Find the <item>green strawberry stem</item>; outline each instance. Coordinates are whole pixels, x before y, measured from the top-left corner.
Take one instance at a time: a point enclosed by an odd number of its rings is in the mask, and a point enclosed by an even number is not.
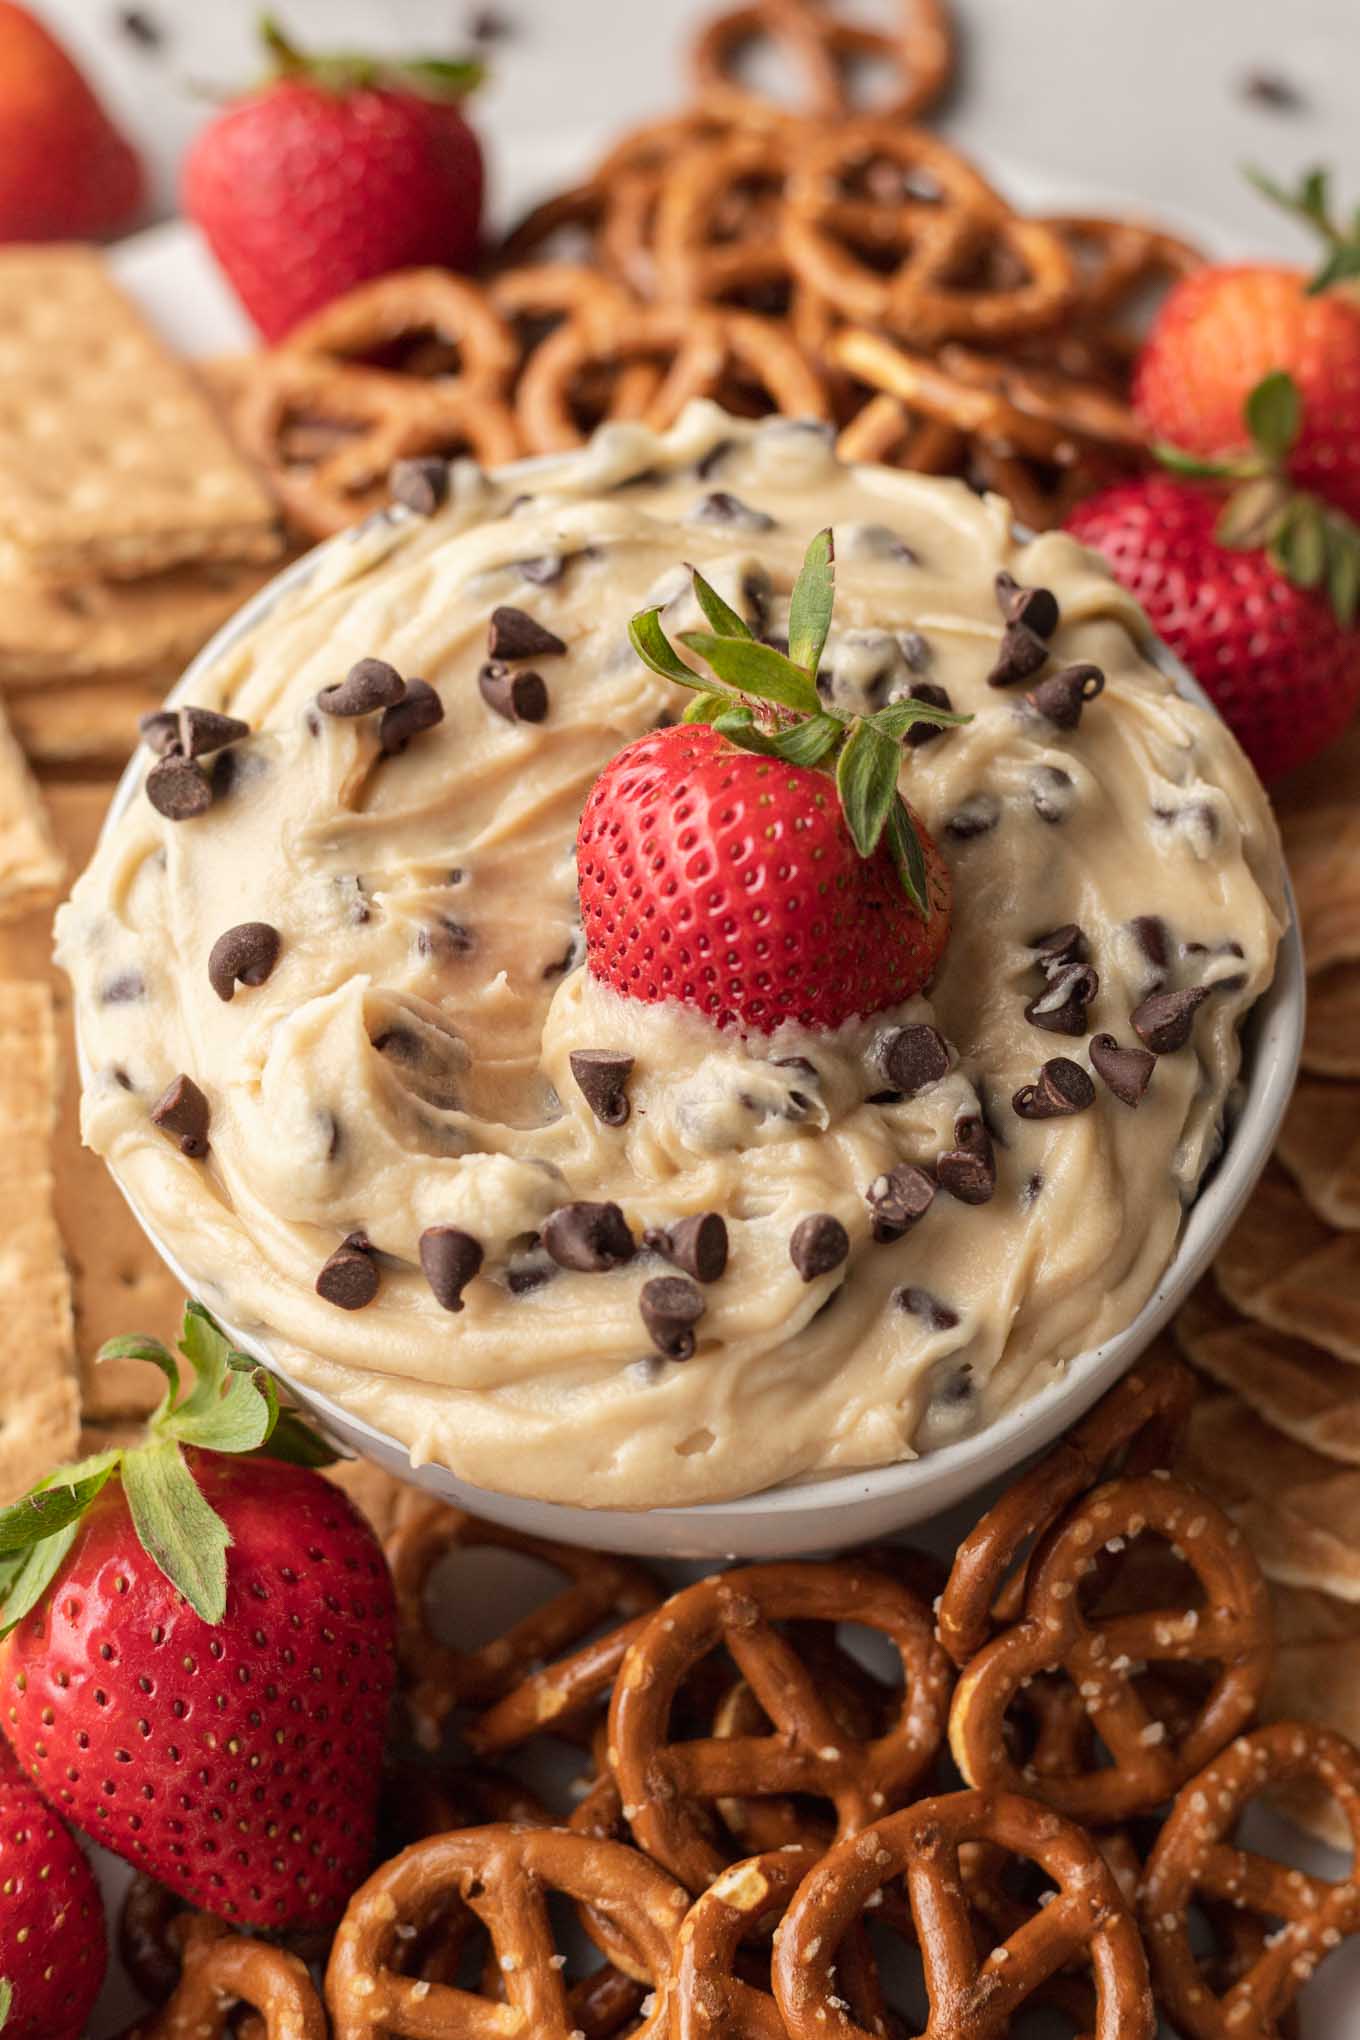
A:
[[[1295,188],[1284,185],[1250,164],[1244,169],[1249,181],[1269,200],[1297,218],[1323,239],[1328,251],[1323,263],[1307,284],[1307,295],[1318,295],[1337,284],[1360,277],[1360,208],[1344,226],[1333,217],[1330,190],[1330,172],[1323,166],[1314,167],[1304,172]]]
[[[185,1446],[238,1455],[262,1452],[303,1465],[322,1466],[337,1456],[290,1410],[280,1408],[274,1379],[250,1357],[234,1349],[201,1304],[187,1304],[179,1350],[193,1372],[192,1386],[182,1395],[180,1363],[163,1342],[138,1335],[116,1338],[103,1345],[97,1359],[132,1358],[148,1361],[164,1374],[166,1386],[142,1444],[104,1452],[48,1474],[30,1493],[0,1512],[0,1636],[7,1634],[42,1598],[74,1542],[82,1517],[114,1476],[118,1474],[138,1538],[161,1570],[205,1622],[217,1624],[225,1615],[229,1532],[202,1494],[182,1454]]]
[[[300,78],[339,95],[362,90],[396,90],[435,100],[458,101],[482,83],[486,68],[476,59],[413,58],[387,59],[353,51],[319,55],[303,52],[270,13],[259,17],[258,33],[272,64],[268,82]]]
[[[1353,627],[1360,607],[1360,526],[1310,492],[1295,488],[1287,473],[1287,460],[1303,426],[1303,404],[1297,385],[1287,371],[1273,371],[1247,395],[1243,416],[1251,450],[1218,458],[1191,456],[1171,445],[1157,444],[1151,449],[1161,465],[1190,478],[1234,483],[1215,528],[1218,542],[1231,550],[1266,550],[1278,571],[1294,585],[1308,589],[1324,587],[1336,620],[1344,628]]]
[[[885,835],[904,891],[923,919],[930,914],[924,859],[909,811],[898,790],[903,736],[915,722],[957,727],[973,720],[913,697],[866,716],[850,716],[822,701],[815,682],[831,625],[835,594],[833,533],[826,528],[811,539],[790,599],[788,654],[762,641],[695,567],[689,567],[694,594],[710,630],[681,632],[678,641],[710,670],[705,675],[679,656],[660,622],[660,605],[634,615],[628,626],[630,643],[640,660],[655,672],[695,693],[683,716],[686,723],[706,723],[739,748],[806,768],[831,767],[851,837],[861,858],[871,858]]]

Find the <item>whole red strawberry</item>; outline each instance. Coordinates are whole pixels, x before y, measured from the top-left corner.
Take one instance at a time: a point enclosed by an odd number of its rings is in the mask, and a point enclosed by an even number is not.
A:
[[[1247,449],[1243,412],[1250,392],[1274,370],[1289,373],[1301,396],[1305,421],[1287,461],[1289,474],[1297,486],[1315,491],[1353,517],[1360,518],[1360,304],[1347,284],[1360,270],[1360,242],[1330,220],[1326,176],[1313,171],[1293,194],[1257,178],[1270,195],[1324,233],[1330,252],[1324,269],[1312,279],[1301,269],[1259,264],[1205,267],[1177,285],[1166,298],[1138,359],[1134,385],[1134,406],[1150,437],[1192,454],[1222,458]]]
[[[80,2040],[105,1974],[107,1951],[102,1900],[90,1866],[62,1822],[23,1775],[0,1736],[0,2026],[8,2040]]]
[[[26,7],[0,0],[0,242],[99,237],[125,225],[144,200],[144,177],[139,157],[116,128],[65,50]]]
[[[1339,622],[1325,592],[1293,583],[1264,549],[1229,550],[1216,535],[1224,504],[1220,495],[1190,481],[1154,474],[1119,483],[1079,504],[1066,521],[1069,532],[1104,555],[1118,578],[1139,600],[1157,632],[1204,686],[1264,780],[1271,781],[1320,752],[1340,734],[1360,703],[1360,631]]]
[[[15,1752],[48,1799],[79,1827],[201,1908],[248,1925],[318,1924],[336,1917],[369,1867],[394,1656],[394,1609],[390,1579],[375,1537],[344,1495],[311,1468],[257,1453],[306,1438],[294,1421],[276,1432],[272,1383],[242,1366],[205,1312],[191,1305],[182,1349],[200,1369],[196,1386],[180,1401],[173,1385],[143,1447],[82,1462],[0,1516],[0,1550],[12,1549],[27,1520],[33,1540],[8,1590],[3,1619],[13,1626],[0,1649],[0,1709]],[[136,1339],[115,1347],[174,1366],[166,1350]]]
[[[685,723],[644,736],[615,756],[592,788],[578,829],[578,879],[588,965],[593,975],[627,998],[690,1004],[718,1024],[769,1034],[786,1020],[821,1031],[906,1001],[930,982],[948,940],[952,889],[940,851],[898,794],[903,734],[915,721],[966,721],[913,700],[862,718],[843,717],[820,702],[814,680],[830,622],[832,557],[829,531],[814,539],[791,603],[788,655],[755,639],[747,625],[693,569],[694,591],[712,629],[680,637],[717,676],[709,681],[678,658],[653,609],[632,620],[631,641],[643,661],[700,696]]]
[[[183,200],[259,329],[270,341],[360,282],[405,267],[430,265],[467,268],[478,251],[484,177],[480,146],[458,104],[480,75],[475,64],[431,60],[388,64],[357,56],[307,59],[268,22],[264,31],[275,62],[274,74],[262,87],[228,107],[202,129],[189,153],[183,175]]]

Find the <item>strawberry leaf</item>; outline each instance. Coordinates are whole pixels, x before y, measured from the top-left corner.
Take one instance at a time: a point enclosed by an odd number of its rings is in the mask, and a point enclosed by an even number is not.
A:
[[[788,763],[810,768],[819,765],[841,741],[845,734],[845,726],[839,717],[824,713],[806,719],[777,732],[771,740],[772,752]]]
[[[792,590],[789,618],[789,659],[814,681],[831,623],[834,601],[834,540],[831,528],[818,532],[808,545],[802,569]]]
[[[175,1430],[179,1434],[184,1423],[192,1424],[214,1411],[221,1398],[235,1359],[230,1344],[203,1306],[191,1300],[186,1306],[179,1349],[194,1369],[195,1379],[191,1391],[171,1414]],[[252,1366],[256,1363],[242,1360],[242,1364]]]
[[[693,590],[703,614],[714,630],[721,636],[751,641],[754,635],[742,616],[725,601],[718,592],[695,567],[689,566]]]
[[[166,1379],[167,1387],[155,1412],[152,1421],[169,1412],[178,1400],[180,1389],[180,1374],[177,1361],[169,1349],[160,1341],[145,1335],[134,1334],[115,1337],[104,1342],[96,1355],[96,1363],[117,1359],[133,1359],[145,1361],[157,1367]]]
[[[911,697],[903,701],[895,702],[865,718],[872,727],[895,741],[900,741],[908,729],[919,721],[940,727],[963,726],[974,720],[973,715],[948,711],[928,702]]]
[[[770,646],[754,640],[741,640],[704,632],[681,632],[679,641],[705,661],[721,681],[741,692],[810,714],[821,713],[821,703],[811,679],[797,665]],[[690,685],[699,685],[698,681],[691,674]]]
[[[1360,530],[1345,517],[1333,512],[1325,518],[1328,596],[1338,623],[1346,630],[1354,626],[1360,604]]]
[[[1248,479],[1263,473],[1263,465],[1258,455],[1211,457],[1186,453],[1169,442],[1157,441],[1151,444],[1149,450],[1158,463],[1172,472],[1193,479],[1233,480]]]
[[[225,1615],[227,1587],[227,1552],[232,1540],[224,1522],[203,1496],[175,1440],[163,1438],[125,1455],[122,1471],[124,1493],[139,1541],[174,1587],[205,1622],[216,1625]]]
[[[629,641],[638,658],[653,671],[688,688],[705,689],[711,685],[682,660],[672,646],[660,622],[660,605],[633,615],[628,626]]]
[[[117,1462],[117,1453],[108,1453],[81,1469],[69,1468],[66,1479],[36,1490],[0,1512],[0,1555],[23,1551],[77,1522],[107,1481]]]
[[[1250,392],[1245,402],[1245,420],[1253,443],[1273,465],[1282,462],[1296,441],[1302,424],[1302,401],[1295,381],[1287,371],[1279,370],[1266,375]]]
[[[683,723],[689,725],[713,722],[717,716],[726,712],[735,704],[735,697],[728,692],[715,692],[698,695],[687,705],[681,719]]]
[[[1309,296],[1319,295],[1336,284],[1360,276],[1360,245],[1346,244],[1334,248],[1320,268],[1308,282],[1304,293]]]
[[[317,1468],[337,1463],[341,1455],[335,1450],[292,1409],[282,1408],[263,1448],[268,1456],[297,1466]]]
[[[247,1453],[267,1443],[278,1417],[277,1388],[266,1370],[250,1363],[247,1368],[232,1368],[215,1404],[211,1408],[191,1413],[187,1403],[163,1432],[186,1444],[228,1453]]]
[[[863,720],[854,722],[838,758],[836,775],[839,795],[850,834],[861,857],[871,857],[881,837],[896,796],[900,751],[892,740]]]
[[[1269,549],[1272,562],[1296,586],[1311,589],[1320,585],[1326,571],[1326,541],[1322,510],[1316,499],[1301,496],[1294,499],[1286,510],[1273,536]]]
[[[1290,487],[1282,476],[1270,475],[1245,482],[1228,497],[1216,521],[1215,536],[1219,544],[1234,550],[1254,550],[1268,545],[1292,499]]]
[[[0,1639],[7,1635],[40,1601],[63,1564],[77,1535],[80,1523],[75,1520],[33,1546],[10,1579],[4,1595],[3,1615],[0,1619]]]
[[[713,729],[729,742],[746,751],[765,756],[773,754],[773,739],[756,724],[753,710],[744,703],[727,707],[713,719]]]
[[[911,903],[924,920],[929,918],[928,881],[923,851],[910,815],[900,796],[890,808],[885,834],[900,882]]]

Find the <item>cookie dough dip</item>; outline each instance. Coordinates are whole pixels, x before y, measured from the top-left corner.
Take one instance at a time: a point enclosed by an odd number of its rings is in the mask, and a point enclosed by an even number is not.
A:
[[[333,545],[149,732],[142,780],[58,920],[88,1071],[83,1130],[211,1310],[266,1342],[287,1374],[485,1488],[599,1507],[696,1503],[917,1455],[983,1426],[1134,1317],[1163,1271],[1232,1104],[1242,1019],[1271,979],[1284,913],[1275,828],[1258,782],[1222,722],[1181,698],[1148,658],[1142,615],[1095,558],[1060,533],[1017,544],[1004,501],[917,474],[838,465],[822,430],[779,420],[752,425],[696,405],[666,437],[616,424],[581,451],[499,481],[462,466],[407,475],[411,505]],[[816,682],[823,706],[850,720],[913,698],[970,721],[899,728],[901,792],[939,852],[950,927],[934,977],[898,1003],[825,1027],[720,1025],[695,1005],[627,995],[586,963],[575,855],[578,823],[598,777],[626,744],[677,721],[696,697],[638,656],[628,621],[651,607],[669,645],[713,626],[695,591],[708,586],[758,640],[788,646],[790,595],[810,541],[833,528],[836,603]],[[847,981],[833,907],[801,949],[809,999]],[[695,849],[739,907],[745,860],[764,849],[753,829]],[[798,826],[785,832],[791,884],[798,879]],[[620,862],[623,895],[647,879]]]

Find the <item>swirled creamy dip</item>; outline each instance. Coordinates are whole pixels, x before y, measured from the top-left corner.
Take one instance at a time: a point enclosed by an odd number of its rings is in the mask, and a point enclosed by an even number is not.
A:
[[[583,451],[504,483],[455,468],[448,505],[427,519],[403,511],[339,544],[194,686],[194,701],[244,719],[252,734],[206,760],[216,795],[206,813],[172,822],[138,791],[60,914],[59,937],[90,1069],[83,1128],[213,1310],[266,1340],[291,1375],[476,1484],[579,1504],[641,1507],[725,1498],[790,1477],[897,1461],[978,1428],[1133,1317],[1165,1267],[1202,1172],[1215,1154],[1239,1065],[1238,1026],[1273,971],[1283,912],[1275,828],[1258,782],[1222,723],[1180,697],[1147,658],[1143,617],[1095,558],[1058,533],[1017,545],[1006,505],[949,481],[837,464],[822,432],[781,420],[752,426],[698,405],[665,438],[615,425]],[[577,819],[596,773],[622,744],[681,712],[686,696],[630,652],[627,618],[658,601],[671,636],[700,622],[682,562],[691,561],[765,633],[778,637],[806,541],[834,524],[839,594],[821,685],[844,709],[879,707],[928,680],[975,720],[903,752],[902,787],[952,866],[953,937],[929,996],[819,1036],[792,1028],[742,1040],[683,1007],[629,1003],[591,978],[581,960],[573,855]],[[1137,1047],[1129,1016],[1152,990],[1209,986],[1183,1048],[1162,1054],[1136,1109],[1096,1076],[1094,1103],[1070,1117],[1022,1118],[1011,1099],[1059,1054],[1087,1068],[1093,1035]],[[1061,602],[1051,667],[1091,661],[1107,683],[1070,730],[1035,713],[1021,688],[988,686],[1003,630],[993,580],[1002,568]],[[643,1235],[710,1210],[725,1218],[731,1249],[683,1362],[656,1352],[639,1311],[642,1285],[668,1268]],[[876,1239],[868,1187],[904,1162],[930,1170],[978,1120],[991,1130],[996,1189],[980,1204],[939,1189],[925,1215],[895,1239]],[[394,756],[380,748],[380,718],[319,715],[315,697],[370,654],[436,689],[445,714]],[[513,666],[540,673],[548,701],[541,721],[508,720],[478,685],[495,609],[531,615],[566,648]],[[619,1205],[638,1251],[603,1272],[562,1266],[543,1244],[549,1215],[578,1201]],[[1038,1025],[1048,988],[1035,942],[1074,922],[1100,989],[1065,1035]],[[419,1265],[421,1232],[445,1224],[472,1235],[485,1254],[456,1311],[440,1306]],[[273,969],[225,1000],[209,981],[208,956],[224,930],[258,921],[278,931]],[[885,1077],[885,1038],[921,1022],[945,1038],[948,1070],[905,1093]],[[344,1310],[316,1291],[321,1266],[354,1233],[366,1240],[379,1280],[366,1307]],[[623,1124],[597,1117],[569,1066],[583,1048],[632,1057]],[[206,1156],[187,1155],[150,1110],[181,1072],[204,1093],[211,1115]],[[824,1213],[845,1227],[849,1254],[810,1279],[789,1249],[798,1222]]]

